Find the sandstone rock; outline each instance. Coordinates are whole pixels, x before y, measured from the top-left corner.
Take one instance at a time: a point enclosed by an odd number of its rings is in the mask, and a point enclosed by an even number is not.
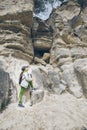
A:
[[[0,43],[3,47],[3,49],[0,54],[8,57],[10,53],[14,57],[28,60],[31,63],[34,55],[32,42],[30,38],[31,34],[31,30],[33,14],[33,1],[26,1],[26,2],[22,0],[20,3],[20,1],[16,1],[12,0],[12,1],[5,0],[2,2],[1,0],[0,9],[0,26],[1,30],[0,31]]]
[[[50,15],[50,20],[48,20],[49,24],[52,26],[53,26],[54,33],[53,34],[53,42],[50,53],[50,65],[51,63],[53,67],[60,67],[61,72],[63,75],[63,77],[67,84],[69,88],[68,87],[68,91],[77,97],[82,97],[82,86],[78,81],[78,79],[73,67],[73,62],[78,59],[81,58],[86,58],[86,39],[86,25],[87,21],[86,16],[86,9],[87,11],[86,7],[79,16],[80,8],[76,2],[76,1],[71,0],[64,4],[58,8],[53,11],[53,14]],[[52,22],[52,18],[54,19]],[[69,79],[68,77],[69,74]],[[72,64],[72,66],[70,65]],[[70,67],[71,66],[71,69]]]
[[[78,98],[82,96],[83,95],[81,86],[78,81],[77,78],[77,77],[74,71],[73,64],[72,62],[71,64],[65,65],[64,64],[61,68],[63,72],[63,77],[66,82],[68,87],[68,91]]]
[[[9,74],[10,73],[8,73],[4,70],[3,70],[2,66],[3,64],[1,60],[0,63],[0,111],[5,108],[8,103],[10,100],[11,93],[10,88],[11,90],[11,80]]]
[[[69,22],[70,26],[73,28],[78,27],[76,26],[82,25],[84,21],[82,16],[80,14],[79,12],[79,14],[74,16]]]
[[[1,2],[0,6],[0,10],[1,14],[0,12],[0,18],[3,20],[10,20],[10,21],[14,20],[18,20],[22,22],[22,23],[27,25],[30,26],[32,25],[32,21],[33,9],[33,1],[32,0],[28,1],[29,0],[23,1],[24,0],[20,1],[16,1],[12,0],[13,1],[5,0],[2,2],[1,0],[0,4]]]
[[[44,86],[43,85],[42,76],[39,68],[39,64],[38,66],[34,65],[31,66],[33,76],[33,80],[34,88],[39,89],[43,89]],[[41,64],[40,66],[42,66]]]
[[[11,102],[15,102],[19,99],[18,98],[20,87],[18,83],[19,83],[19,74],[20,76],[22,66],[26,65],[30,65],[29,64],[25,59],[25,61],[20,59],[20,60],[15,58],[10,55],[9,57],[0,56],[0,61],[2,62],[1,66],[3,67],[3,71],[4,69],[9,75],[11,82],[10,89],[11,93],[11,97],[9,98],[11,98]]]
[[[65,42],[69,44],[71,43],[67,41],[70,39],[70,35],[72,31],[70,26],[67,24],[66,24],[60,34],[64,42]],[[73,41],[74,41],[74,40],[73,39]]]
[[[32,31],[32,37],[34,44],[34,48],[40,50],[50,50],[52,43],[52,34],[50,26],[42,20],[38,18],[34,18],[34,21]]]
[[[3,20],[0,23],[1,30],[0,31],[0,41],[1,45],[0,50],[0,55],[2,55],[7,58],[4,59],[9,63],[7,66],[11,65],[16,66],[12,68],[12,70],[8,67],[9,73],[13,74],[12,78],[14,85],[15,83],[17,84],[18,80],[18,74],[17,70],[19,70],[15,67],[21,68],[22,65],[20,61],[19,62],[14,58],[13,60],[12,57],[14,57],[24,59],[23,61],[25,65],[27,60],[30,64],[34,59],[34,62],[47,67],[47,62],[49,65],[49,61],[55,68],[58,67],[63,68],[64,66],[64,70],[61,69],[60,71],[54,69],[50,67],[46,68],[46,71],[47,75],[44,74],[45,70],[41,72],[42,76],[41,82],[44,82],[43,89],[45,85],[45,89],[46,88],[50,91],[59,94],[66,90],[68,84],[69,88],[70,86],[69,91],[71,92],[78,97],[79,97],[80,93],[79,91],[80,91],[78,86],[80,86],[77,80],[73,67],[71,67],[73,69],[70,69],[71,64],[75,60],[79,58],[83,58],[86,57],[86,17],[84,16],[84,12],[82,12],[81,14],[80,21],[82,18],[82,20],[85,24],[84,26],[82,22],[81,22],[74,27],[74,31],[71,24],[73,23],[73,19],[79,14],[80,8],[76,3],[75,1],[68,1],[67,4],[63,4],[62,6],[57,9],[56,8],[53,12],[53,16],[51,13],[50,17],[51,21],[50,20],[44,21],[38,18],[34,18],[34,24],[32,21],[33,15],[33,1],[23,1],[13,1],[13,0],[6,5],[5,2],[9,2],[7,1],[9,0],[1,2],[1,10],[2,14],[0,14],[0,18]],[[68,77],[66,76],[67,77],[66,81],[66,85],[61,83],[62,80],[66,80],[60,75],[62,75],[62,70],[64,78],[66,74],[72,72],[71,74],[71,78],[70,83],[68,83]],[[75,85],[78,88],[74,88],[73,82],[71,80],[75,80]],[[10,6],[12,7],[8,9],[9,10],[6,9]],[[11,13],[11,8],[13,8],[12,12]],[[49,52],[51,53],[46,55],[46,53],[50,53]],[[66,69],[69,67],[70,70]],[[11,58],[10,62],[8,60]],[[74,76],[75,74],[75,79],[73,78]],[[12,71],[15,69],[15,72]],[[17,79],[17,83],[16,81],[16,77]],[[49,60],[50,57],[50,62]],[[52,69],[51,71],[49,70]]]
[[[33,104],[35,104],[43,100],[44,94],[44,88],[42,76],[40,72],[39,67],[33,66],[31,66],[32,70],[33,80],[33,84],[35,89],[32,93],[32,95],[31,100]]]
[[[60,48],[56,46],[51,49],[51,54],[50,63],[53,64],[56,62],[56,65],[58,63],[59,59],[64,58],[66,58],[70,56],[70,52],[69,49],[65,48]]]
[[[36,89],[34,90],[32,90],[31,97],[30,96],[30,91],[28,89],[24,94],[22,99],[23,103],[23,104],[27,103],[31,102],[29,103],[33,105],[38,103],[42,101],[44,97],[44,93],[43,89],[34,88]]]
[[[80,58],[85,58],[87,55],[87,48],[83,47],[84,48],[80,47],[75,47],[71,49],[71,55],[73,59],[74,57],[74,60]]]
[[[9,76],[12,81],[11,88],[12,97],[12,102],[15,102],[18,97],[19,90],[20,88],[18,84],[19,76],[21,69],[22,65],[28,65],[32,63],[37,65],[31,65],[33,72],[33,82],[36,89],[32,95],[32,101],[35,105],[31,108],[28,103],[29,101],[29,91],[26,95],[27,101],[24,109],[18,108],[17,103],[11,104],[5,112],[0,115],[0,130],[4,129],[15,130],[15,129],[22,130],[26,129],[27,130],[31,129],[40,130],[79,130],[87,128],[87,102],[83,95],[87,96],[87,90],[86,73],[87,65],[86,61],[87,53],[86,54],[87,48],[87,35],[87,8],[85,8],[78,17],[80,9],[80,5],[79,7],[75,0],[70,0],[63,4],[58,8],[53,10],[49,20],[43,21],[38,18],[34,18],[34,23],[33,20],[33,0],[23,0],[19,1],[15,0],[0,0],[0,60],[4,61],[0,65],[4,67],[3,71],[3,75],[9,73],[8,80]],[[6,87],[5,87],[0,91],[2,95],[2,90],[6,90]],[[6,98],[8,97],[8,93],[5,93]],[[6,79],[6,85],[9,84]],[[20,125],[21,121],[24,122]],[[2,74],[0,76],[2,79]],[[81,99],[76,99],[81,97]]]
[[[53,46],[58,46],[64,48],[62,47],[66,47],[66,42],[64,42],[62,38],[56,37],[55,38],[53,44]]]
[[[42,79],[44,88],[50,93],[59,94],[63,93],[66,89],[67,85],[61,80],[61,76],[60,71],[58,68],[55,68],[55,69],[49,66],[50,67],[42,68],[44,67],[40,67],[40,71],[42,75]]]
[[[39,38],[35,39],[34,46],[35,49],[42,50],[50,50],[52,44],[52,40],[51,40],[46,37],[41,37],[43,38]]]
[[[68,1],[67,5],[63,5],[63,6],[59,8],[58,14],[62,16],[61,17],[68,19],[66,20],[71,20],[74,16],[78,15],[80,11],[80,7],[78,5],[77,7],[76,1],[75,1],[69,0],[71,1]],[[66,18],[66,16],[67,16],[67,17]]]
[[[42,90],[33,90],[32,94],[31,101],[33,105],[43,100],[44,96],[44,91]]]
[[[61,66],[65,64],[70,64],[72,62],[72,58],[70,57],[66,58],[60,58],[57,64],[57,66]]]
[[[83,14],[83,19],[84,23],[87,23],[87,15],[86,11],[87,13],[87,8],[85,8]]]
[[[3,46],[5,50],[1,52],[3,52],[3,56],[6,50],[7,52],[7,56],[9,56],[9,54],[13,54],[13,56],[17,57],[17,58],[21,58],[24,59],[24,57],[30,60],[28,61],[31,62],[33,58],[33,47],[31,41],[28,37],[29,33],[25,32],[25,28],[27,27],[23,26],[23,27],[19,24],[18,26],[12,25],[11,26],[6,24],[5,22],[4,26],[6,27],[4,27],[1,25],[0,25],[2,29],[0,32],[1,32],[0,35],[0,42],[2,46]],[[15,32],[15,30],[17,31],[18,29],[18,32]],[[18,56],[17,52],[18,54],[19,52],[19,56]],[[20,57],[20,53],[21,53],[21,57]],[[17,53],[17,56],[15,56],[16,55]],[[28,34],[25,34],[26,33]],[[2,53],[1,54],[2,56]],[[23,55],[23,58],[22,57]]]
[[[85,24],[81,26],[77,26],[74,31],[75,34],[80,38],[82,42],[87,43],[87,25]]]
[[[35,63],[40,63],[38,64],[46,65],[46,62],[44,60],[37,57],[34,58]]]
[[[50,53],[44,53],[43,58],[42,59],[47,62],[49,62],[50,57]]]
[[[87,98],[87,58],[83,58],[85,59],[79,59],[74,62],[74,66],[77,77],[79,82],[82,87],[83,92],[86,98]]]

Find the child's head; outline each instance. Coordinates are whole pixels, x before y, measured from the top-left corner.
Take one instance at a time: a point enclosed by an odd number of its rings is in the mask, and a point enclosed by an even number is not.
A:
[[[25,71],[28,71],[29,70],[29,66],[26,66],[25,69]]]
[[[26,71],[28,71],[29,66],[23,66],[21,69],[23,72]]]

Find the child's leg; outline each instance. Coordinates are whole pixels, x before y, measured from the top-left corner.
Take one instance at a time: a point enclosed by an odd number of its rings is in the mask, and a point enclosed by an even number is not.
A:
[[[31,81],[29,81],[29,85],[32,89],[33,87],[33,82]]]
[[[27,88],[21,87],[21,89],[19,95],[19,103],[22,103],[22,98],[26,89]]]
[[[34,105],[33,104],[33,100],[32,97],[33,99],[32,95],[33,83],[32,81],[29,81],[30,91],[30,106]]]

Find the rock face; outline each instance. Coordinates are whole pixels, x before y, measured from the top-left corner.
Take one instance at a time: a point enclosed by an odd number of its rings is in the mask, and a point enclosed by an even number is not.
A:
[[[34,17],[33,33],[34,35],[33,36],[35,53],[35,57],[34,59],[35,63],[38,63],[44,65],[45,67],[47,63],[51,64],[54,68],[59,68],[59,70],[60,72],[57,72],[57,77],[59,73],[61,74],[60,78],[57,79],[57,85],[55,84],[56,82],[56,78],[53,78],[52,76],[56,77],[55,69],[53,70],[52,75],[50,72],[49,77],[51,77],[52,82],[52,84],[49,80],[51,89],[55,89],[55,93],[59,91],[57,90],[56,89],[56,85],[58,89],[59,87],[62,79],[65,83],[66,89],[75,96],[78,97],[82,97],[83,93],[85,95],[84,87],[83,86],[81,82],[79,82],[80,79],[79,78],[76,70],[78,70],[74,66],[76,60],[78,59],[86,58],[87,56],[87,45],[86,47],[87,39],[87,15],[86,13],[87,9],[86,4],[82,12],[80,14],[80,7],[77,3],[76,1],[70,0],[61,6],[57,9],[54,9],[48,20],[46,21],[45,22],[37,18],[35,19]],[[46,42],[41,41],[44,37],[45,36],[46,38]],[[49,39],[51,39],[51,41],[49,44],[48,40]],[[49,55],[47,58],[46,53],[50,54]],[[44,58],[46,55],[47,59]],[[47,46],[49,45],[49,49]],[[45,51],[48,50],[47,52]]]
[[[1,1],[3,0],[0,0],[0,49],[2,46],[2,49],[0,51],[0,55],[3,55],[8,57],[10,55],[15,56],[13,57],[24,59],[30,62],[32,61],[33,57],[33,49],[31,39],[30,40],[31,35],[31,31],[33,16],[33,1],[31,0],[27,1],[29,0],[23,1],[25,0],[19,1],[13,0],[11,1],[7,0]]]
[[[87,10],[86,6],[81,14],[79,14],[80,10],[80,8],[76,1],[69,1],[65,4],[64,4],[57,9],[54,9],[50,17],[47,21],[40,20],[39,18],[33,18],[33,1],[24,0],[20,1],[13,0],[9,2],[8,0],[3,0],[5,1],[1,1],[0,8],[1,13],[0,14],[0,28],[1,26],[0,33],[0,56],[4,56],[7,70],[9,72],[10,76],[15,86],[18,82],[18,76],[20,71],[18,71],[18,67],[24,65],[22,64],[27,64],[33,62],[36,64],[40,64],[44,66],[46,66],[45,69],[40,72],[41,73],[43,78],[41,82],[43,82],[43,88],[46,88],[48,91],[53,92],[59,94],[66,90],[71,93],[75,96],[78,97],[82,97],[83,93],[86,96],[83,85],[86,89],[86,84],[84,85],[80,82],[78,81],[80,80],[78,74],[79,72],[76,66],[77,60],[82,60],[83,57],[85,61],[86,60],[87,52],[86,44],[87,40],[86,34],[87,35],[87,16],[86,12]],[[53,67],[48,67],[50,63]],[[18,61],[17,58],[22,60],[24,61]],[[44,74],[44,70],[45,70],[47,74],[47,75]],[[10,66],[14,66],[12,67],[10,69]]]
[[[50,64],[51,64],[55,67],[59,67],[61,71],[62,76],[64,81],[66,81],[68,88],[69,92],[73,93],[76,97],[81,97],[82,95],[82,90],[85,96],[84,88],[80,77],[81,73],[77,74],[78,71],[74,71],[77,70],[78,70],[76,66],[76,61],[78,58],[78,64],[80,59],[81,62],[83,57],[84,58],[84,62],[86,62],[86,50],[87,36],[86,38],[87,32],[87,22],[85,10],[86,12],[87,8],[85,7],[82,13],[79,16],[80,8],[76,2],[74,1],[68,1],[68,2],[57,9],[53,11],[53,13],[48,21],[48,23],[51,27],[52,25],[54,30],[53,37],[53,43],[51,48],[50,59]],[[81,80],[81,82],[79,82],[80,80]],[[79,66],[80,67],[81,63]]]
[[[44,21],[38,18],[33,18],[33,7],[34,5],[32,0],[28,1],[29,0],[25,0],[19,1],[13,0],[9,2],[8,0],[3,0],[5,1],[0,1],[0,12],[1,10],[0,17],[0,51],[0,59],[3,55],[5,62],[6,67],[5,68],[8,72],[10,74],[10,78],[12,79],[14,86],[18,86],[18,77],[21,70],[21,66],[27,64],[27,65],[33,62],[33,63],[38,64],[43,66],[38,70],[39,74],[37,72],[38,78],[40,73],[40,75],[43,88],[44,88],[50,92],[58,94],[60,94],[63,92],[67,91],[77,97],[82,97],[84,94],[86,98],[86,85],[85,80],[86,80],[84,76],[82,77],[82,73],[78,70],[78,66],[80,67],[81,66],[76,64],[78,60],[78,63],[83,60],[86,62],[87,50],[86,46],[87,38],[87,15],[86,13],[87,9],[85,5],[85,7],[81,13],[82,14],[79,14],[80,10],[80,8],[76,1],[71,0],[67,2],[58,8],[53,10],[53,11],[48,20]],[[80,77],[81,76],[84,80],[84,84],[82,81]],[[40,79],[37,79],[37,83],[38,81]],[[45,74],[46,71],[46,76]],[[39,87],[39,82],[38,85]]]
[[[8,72],[13,84],[12,93],[11,91],[12,95],[11,99],[15,101],[17,98],[16,99],[17,94],[17,90],[16,85],[17,87],[19,72],[20,74],[19,65],[20,67],[24,64],[27,64],[32,62],[34,53],[32,44],[31,35],[31,29],[33,21],[33,1],[31,0],[24,0],[18,1],[14,0],[8,1],[10,0],[0,0],[0,61],[3,62],[4,69]],[[3,75],[0,75],[3,80],[0,85],[0,89],[4,90],[4,93],[2,99],[2,103],[6,98],[6,102],[8,100],[9,82],[8,74],[3,71],[1,71],[1,74]],[[23,60],[20,64],[20,61],[19,59]],[[0,98],[2,95],[3,94],[0,94]],[[6,80],[6,82],[3,81]],[[25,62],[27,61],[28,63]],[[1,102],[0,105],[1,107]],[[6,85],[7,83],[7,87]]]
[[[85,59],[80,59],[75,61],[74,65],[75,71],[77,75],[78,80],[82,87],[83,88],[83,92],[86,98],[87,98],[87,85],[86,80],[87,82],[87,58],[83,58]]]
[[[44,21],[38,18],[34,18],[32,32],[32,38],[34,50],[34,59],[35,63],[41,63],[42,65],[46,65],[46,63],[49,63],[49,58],[50,56],[45,56],[48,58],[44,59],[44,55],[48,54],[49,55],[50,55],[50,50],[52,45],[53,35],[53,29]]]
[[[11,87],[11,81],[8,73],[6,71],[5,73],[5,69],[4,71],[2,67],[1,68],[2,64],[0,61],[0,111],[7,105],[10,100],[11,92],[10,93]]]
[[[47,51],[45,50],[49,51],[52,45],[52,31],[51,27],[48,26],[45,22],[46,21],[41,20],[38,18],[34,18],[32,32],[33,35],[34,49],[43,51],[43,50]]]

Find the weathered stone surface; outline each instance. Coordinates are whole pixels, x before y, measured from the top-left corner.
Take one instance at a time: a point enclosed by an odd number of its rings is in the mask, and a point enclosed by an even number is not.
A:
[[[42,20],[38,18],[34,18],[34,22],[32,30],[32,35],[34,44],[34,48],[38,50],[50,50],[50,49],[52,45],[52,31],[50,27],[51,26],[47,26],[49,25],[47,24]]]
[[[82,42],[87,43],[87,24],[83,24],[85,25],[80,26],[82,25],[76,27],[74,31],[74,34],[81,39]]]
[[[87,58],[83,58],[85,59],[79,59],[74,62],[74,66],[75,70],[78,80],[82,87],[83,93],[87,99]]]
[[[76,59],[83,58],[87,57],[87,48],[83,47],[84,48],[80,47],[75,47],[71,49],[71,55],[73,59],[74,57],[74,61]]]
[[[65,20],[70,20],[75,16],[79,14],[80,9],[79,5],[78,7],[76,1],[74,1],[70,0],[69,2],[68,0],[68,3],[64,5],[57,10],[55,11]],[[66,16],[67,16],[67,17],[66,18]]]
[[[83,11],[79,17],[78,15],[80,10],[80,8],[76,3],[75,1],[68,1],[67,4],[63,4],[62,6],[57,9],[56,8],[50,16],[50,19],[45,22],[42,20],[38,18],[34,18],[34,22],[32,22],[33,16],[33,1],[27,1],[29,0],[23,1],[24,0],[20,1],[13,0],[9,2],[8,0],[6,1],[1,1],[0,9],[1,11],[0,18],[2,19],[0,22],[0,28],[1,26],[0,35],[0,55],[2,55],[5,57],[14,57],[22,59],[29,62],[30,64],[34,59],[34,63],[39,64],[46,66],[49,63],[55,67],[59,67],[64,68],[63,73],[61,69],[61,75],[65,73],[66,76],[67,66],[68,65],[69,65],[79,58],[84,58],[87,56],[86,51],[86,46],[87,48],[86,41],[87,41],[86,34],[86,8],[85,6],[84,13]],[[62,78],[58,79],[58,88],[57,88],[55,78],[51,77],[55,75],[60,77],[60,76],[56,74],[55,70],[52,70],[48,76],[49,81],[47,81],[50,85],[55,93],[60,93],[60,88],[65,88],[64,91],[66,88],[61,83]],[[72,69],[68,71],[74,72],[73,73],[71,77],[72,80],[75,73],[72,66]],[[68,86],[73,83],[71,81],[68,85]],[[52,79],[53,83],[50,82],[50,79]],[[76,86],[82,85],[77,83],[78,85]],[[19,63],[16,65],[19,66]],[[56,90],[56,88],[59,89],[59,90]],[[13,61],[9,61],[12,62],[13,65]],[[8,4],[4,3],[7,2]],[[73,88],[72,86],[70,89]],[[48,69],[47,72],[48,74]],[[68,76],[67,79],[68,81]],[[75,81],[76,83],[76,78]],[[73,91],[75,90],[70,90]],[[78,16],[78,20],[77,19]]]
[[[34,60],[34,62],[39,64],[46,65],[46,62],[44,60],[37,57],[35,57]]]
[[[64,64],[61,68],[63,72],[63,77],[66,82],[68,87],[68,91],[78,98],[82,96],[83,95],[81,86],[80,85],[77,79],[77,77],[74,71],[73,64],[71,63],[72,64],[65,65]]]
[[[0,129],[7,130],[5,129],[14,130],[16,129],[21,130],[27,129],[26,130],[32,129],[30,130],[72,130],[82,130],[87,128],[87,101],[83,96],[87,97],[87,75],[86,71],[87,67],[87,40],[86,36],[87,32],[87,8],[83,9],[80,15],[78,15],[80,10],[80,6],[76,2],[76,0],[70,0],[62,5],[58,8],[53,10],[49,20],[43,21],[37,18],[34,19],[34,23],[32,23],[33,6],[32,1],[26,0],[17,1],[15,0],[10,1],[8,0],[0,0],[0,13],[1,11],[0,18],[0,60],[2,59],[4,66],[4,70],[8,71],[5,74],[9,73],[10,78],[13,82],[13,86],[11,91],[12,93],[12,98],[14,102],[18,95],[20,87],[18,85],[19,75],[21,71],[21,67],[24,65],[29,65],[33,60],[34,62],[32,63],[37,65],[31,65],[33,72],[33,82],[36,89],[33,93],[32,100],[33,104],[36,104],[31,107],[29,105],[29,99],[24,103],[25,107],[24,109],[18,108],[18,102],[10,104],[7,110],[3,112],[0,116]]]
[[[66,58],[60,58],[57,64],[57,66],[61,66],[65,64],[70,64],[72,62],[72,58],[70,57]]]
[[[54,39],[53,46],[58,46],[59,48],[64,47],[65,49],[66,45],[66,42],[62,41],[64,40],[60,38],[62,37],[57,37]]]
[[[83,86],[82,83],[79,83],[78,80],[76,73],[73,67],[74,64],[72,63],[76,60],[82,58],[86,58],[87,56],[87,31],[86,27],[87,25],[86,12],[87,8],[85,7],[79,16],[80,8],[76,2],[76,1],[71,0],[64,4],[62,6],[57,9],[55,9],[51,15],[49,21],[48,19],[48,23],[53,29],[53,42],[50,53],[50,64],[51,64],[55,67],[60,67],[61,72],[64,77],[65,82],[66,81],[69,88],[68,91],[77,97],[81,97],[82,95]],[[69,74],[69,78],[68,76]],[[53,19],[55,20],[52,20]]]
[[[32,25],[32,21],[33,9],[33,1],[31,0],[27,1],[29,0],[24,0],[26,1],[22,0],[20,1],[14,0],[8,1],[10,0],[2,0],[4,1],[0,0],[0,13],[1,11],[0,15],[1,21],[6,20],[15,21],[13,20],[18,20],[22,22],[22,23],[27,25],[30,26]]]
[[[46,37],[41,37],[43,38],[37,38],[34,43],[34,48],[38,49],[39,50],[50,50],[51,49],[52,41],[53,40],[51,40]]]
[[[50,18],[50,20],[48,21],[51,26],[53,26],[54,31],[53,36],[53,42],[51,50],[51,54],[50,63],[53,64],[54,64],[54,60],[56,65],[57,64],[58,64],[59,59],[58,61],[57,55],[55,50],[59,50],[59,48],[65,48],[63,49],[68,48],[69,50],[69,56],[72,55],[72,50],[73,50],[72,48],[77,48],[79,50],[77,47],[77,46],[80,47],[87,47],[86,44],[86,19],[84,18],[84,14],[85,12],[82,12],[81,15],[78,15],[80,10],[80,8],[76,3],[75,1],[68,1],[67,4],[63,4],[62,6],[55,10],[54,11]],[[81,51],[81,55],[83,58],[83,54]],[[87,9],[85,7],[84,11]],[[52,25],[51,21],[54,23]],[[84,52],[85,54],[84,55],[86,56],[86,53]],[[52,17],[54,20],[52,21]],[[81,50],[84,48],[80,49]],[[84,26],[83,24],[84,22]],[[73,29],[72,27],[73,25]],[[71,52],[70,50],[71,49]]]
[[[48,73],[47,77],[46,78],[43,71],[43,76],[44,81],[42,80],[44,83],[43,87],[45,84],[47,88],[51,88],[50,90],[55,93],[60,94],[64,91],[65,91],[68,85],[69,89],[69,92],[73,93],[76,97],[80,97],[80,91],[78,86],[82,87],[82,85],[78,83],[76,75],[73,68],[73,63],[76,59],[80,58],[84,58],[87,56],[86,51],[86,46],[87,48],[86,41],[87,41],[86,34],[86,18],[84,15],[85,12],[82,12],[80,16],[77,15],[79,14],[80,8],[76,3],[75,1],[68,1],[67,4],[63,4],[62,6],[57,9],[56,8],[50,16],[50,20],[44,21],[38,18],[34,18],[34,20],[32,23],[33,15],[33,1],[27,1],[29,0],[23,1],[13,1],[13,0],[10,2],[6,1],[1,2],[0,8],[2,13],[1,15],[0,13],[0,17],[2,20],[0,22],[0,28],[1,26],[0,35],[0,55],[2,55],[5,57],[9,57],[8,60],[11,58],[8,65],[6,66],[17,64],[16,67],[19,67],[19,64],[24,65],[20,63],[15,59],[12,59],[12,57],[20,58],[21,59],[25,59],[24,63],[25,65],[27,60],[30,64],[33,60],[35,64],[45,65],[43,66],[45,66],[50,63],[53,67],[57,67],[63,68],[59,70],[61,74],[59,74],[59,71],[52,68],[52,71],[47,71],[50,69],[46,69],[46,73]],[[16,69],[15,76],[12,77],[13,82],[19,82],[15,80],[16,75],[18,80],[18,77],[16,73],[18,69]],[[8,66],[8,71],[14,75],[12,71],[14,70],[14,66],[11,71]],[[66,79],[66,85],[62,84],[61,81]],[[71,80],[75,81],[75,86],[77,86],[77,89],[73,87],[73,83],[74,84]],[[78,16],[79,17],[80,21],[81,22],[78,22],[77,17]],[[66,76],[64,76],[68,74],[66,73],[70,73],[70,76]],[[68,82],[69,77],[71,78],[72,79]],[[6,6],[5,2],[8,2]],[[85,9],[84,11],[86,11],[86,7]],[[12,11],[11,13],[11,9],[13,9]],[[8,7],[11,6],[11,8]],[[15,62],[12,61],[15,60]],[[9,8],[8,10],[6,9]],[[47,78],[47,83],[46,81]]]
[[[5,108],[5,107],[8,103],[10,101],[11,91],[10,93],[11,85],[11,80],[9,74],[10,73],[7,73],[3,68],[3,64],[1,60],[0,62],[0,111]]]
[[[47,90],[48,90],[48,92],[56,94],[60,94],[64,92],[66,90],[67,86],[66,82],[62,80],[64,79],[61,79],[61,74],[60,70],[56,68],[54,70],[54,68],[50,66],[45,67],[41,66],[43,67],[40,67],[40,71],[42,75],[42,79],[44,88]]]
[[[33,82],[34,88],[37,90],[33,91],[32,95],[32,99],[31,97],[33,104],[35,104],[43,100],[44,96],[44,87],[42,74],[41,74],[39,66],[31,66],[33,77]]]
[[[42,90],[36,90],[32,92],[31,102],[33,105],[42,101],[44,97],[44,91]]]
[[[50,63],[53,64],[56,62],[56,65],[58,63],[59,59],[64,58],[66,58],[70,56],[70,52],[68,48],[60,48],[56,46],[54,48],[54,45],[51,51],[51,54]]]
[[[43,57],[41,58],[48,63],[49,63],[50,57],[50,53],[44,53]]]
[[[0,2],[0,34],[0,46],[3,46],[3,48],[0,53],[0,55],[8,56],[11,55],[14,57],[27,60],[27,61],[32,62],[33,56],[34,55],[32,42],[30,38],[31,36],[31,31],[33,16],[33,2],[32,0],[28,1],[16,1],[12,0],[12,1],[5,0]]]

